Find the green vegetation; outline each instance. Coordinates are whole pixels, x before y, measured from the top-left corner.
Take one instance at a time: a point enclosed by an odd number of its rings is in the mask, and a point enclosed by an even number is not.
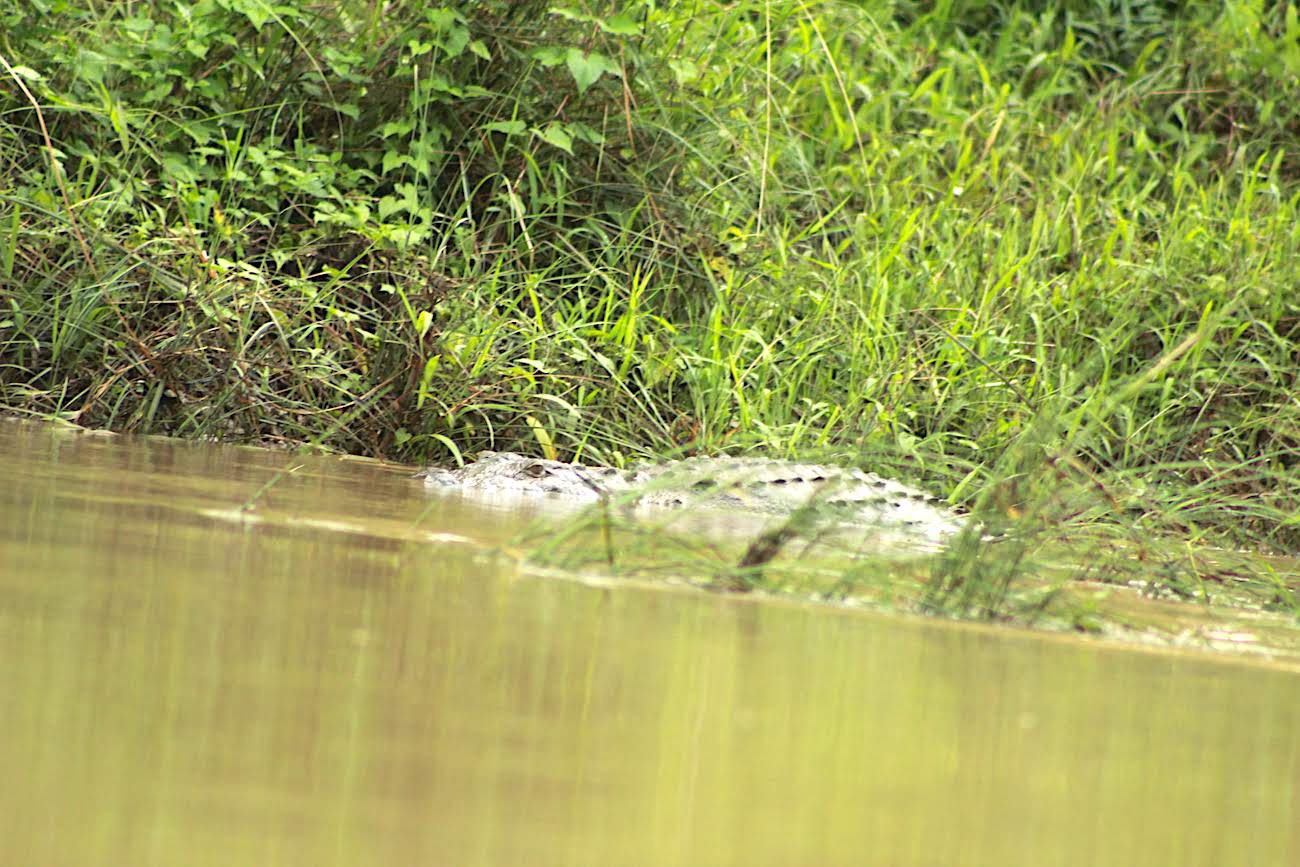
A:
[[[0,0],[0,405],[113,429],[319,446],[404,460],[450,461],[485,446],[606,462],[692,450],[835,456],[925,484],[1015,530],[1022,545],[1089,536],[1120,564],[1157,536],[1252,550],[1300,551],[1300,150],[1300,23],[1290,3],[1064,2],[555,4],[493,0],[436,5],[366,0],[140,0],[134,3]],[[999,609],[1020,555],[989,557],[974,543],[931,576],[927,605],[962,611]],[[1182,548],[1170,583],[1193,595],[1213,570]],[[1286,577],[1255,575],[1280,606],[1298,605]]]

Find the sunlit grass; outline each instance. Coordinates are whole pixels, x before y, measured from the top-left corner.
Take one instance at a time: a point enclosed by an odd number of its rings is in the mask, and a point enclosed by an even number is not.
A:
[[[1300,334],[1297,106],[1281,98],[1299,77],[1284,16],[1249,4],[1104,3],[1044,13],[1018,5],[744,4],[627,5],[624,18],[549,15],[544,4],[486,4],[462,23],[436,23],[414,4],[337,4],[337,13],[289,2],[280,21],[227,20],[257,49],[238,56],[214,27],[190,34],[243,68],[191,57],[184,87],[149,91],[175,78],[151,41],[174,22],[165,3],[65,11],[45,20],[8,12],[8,81],[29,86],[0,91],[0,394],[8,408],[119,429],[315,446],[417,461],[450,462],[486,446],[618,464],[652,455],[732,452],[835,460],[924,484],[1025,546],[979,545],[942,561],[924,587],[924,606],[969,614],[1003,610],[1038,546],[1102,529],[1140,550],[1165,537],[1208,548],[1295,552],[1300,546]],[[623,65],[585,90],[541,49],[577,46]],[[462,45],[417,56],[408,39],[443,40],[453,31],[481,44],[486,60]],[[118,45],[130,75],[70,45]],[[461,90],[430,90],[432,70]]]

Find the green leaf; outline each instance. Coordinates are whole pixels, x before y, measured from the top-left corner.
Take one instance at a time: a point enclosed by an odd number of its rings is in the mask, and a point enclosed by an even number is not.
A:
[[[176,154],[169,153],[163,156],[163,165],[165,174],[174,180],[184,184],[193,183],[199,179],[199,175],[184,157]]]
[[[573,137],[565,124],[558,122],[553,122],[543,129],[535,129],[536,133],[546,142],[572,155],[572,145]]]
[[[461,26],[448,31],[445,38],[437,42],[448,57],[457,57],[463,52],[469,41],[469,31]]]
[[[378,215],[381,222],[386,221],[391,215],[407,209],[407,203],[390,195],[382,197],[378,203]]]
[[[578,122],[572,122],[568,124],[568,131],[571,132],[574,138],[596,145],[604,144],[606,140],[605,136],[597,130],[586,124]]]
[[[74,67],[78,76],[92,83],[100,83],[103,79],[105,70],[109,63],[108,58],[103,54],[87,49],[82,49],[77,54]]]
[[[466,19],[461,12],[442,7],[425,10],[425,17],[432,27],[439,32],[448,32],[464,24]]]
[[[500,121],[488,123],[484,127],[487,131],[504,133],[507,135],[514,135],[523,133],[527,130],[527,126],[523,121],[515,120],[508,121]]]
[[[533,416],[525,416],[525,422],[533,433],[542,450],[545,457],[550,460],[557,460],[558,454],[549,432],[541,422]]]
[[[411,143],[410,151],[411,165],[421,174],[426,177],[430,176],[431,168],[439,154],[441,138],[436,128],[425,131],[425,135]]]
[[[449,94],[458,97],[463,97],[464,93],[463,89],[453,83],[447,76],[435,71],[429,73],[428,77],[421,82],[422,86],[437,92]]]
[[[387,150],[384,154],[382,162],[381,173],[385,175],[402,166],[411,164],[408,156],[400,152],[392,150]]]
[[[615,63],[604,55],[597,52],[585,54],[576,48],[569,48],[565,56],[565,62],[578,87],[579,93],[583,93],[605,73],[621,76],[621,68]]]
[[[193,140],[196,145],[202,146],[207,144],[212,139],[213,129],[209,125],[199,122],[191,122],[189,123],[179,123],[180,129]]]
[[[640,25],[633,17],[625,12],[621,12],[608,19],[598,22],[601,28],[609,33],[617,35],[636,35],[640,33]]]
[[[596,19],[590,14],[566,7],[554,7],[549,10],[550,14],[572,21],[583,22],[590,22]]]
[[[669,59],[668,64],[678,85],[685,85],[695,80],[699,77],[700,73],[696,64],[688,60],[677,60]]]
[[[507,199],[511,207],[512,212],[517,219],[522,219],[526,212],[526,209],[522,200],[516,192],[512,189],[507,189]]]
[[[13,275],[16,244],[12,242],[5,242],[0,250],[0,263],[3,267],[3,272],[7,279],[11,279]],[[21,205],[15,205],[10,216],[10,225],[8,229],[8,236],[12,239],[17,239],[19,235],[19,228],[21,224]],[[7,320],[9,325],[13,325],[13,320]],[[0,327],[6,327],[4,323],[0,323]]]
[[[550,67],[555,66],[565,61],[566,54],[563,49],[551,46],[545,46],[537,49],[533,51],[532,56],[545,67]]]
[[[125,30],[139,35],[147,33],[154,25],[154,21],[146,16],[129,16],[121,19],[120,26]]]
[[[405,135],[411,132],[413,125],[412,121],[408,119],[407,120],[391,121],[384,124],[381,128],[380,133],[381,137],[386,139],[394,135]]]
[[[37,71],[26,66],[15,66],[11,68],[15,74],[30,81],[37,82],[43,81],[44,77]]]
[[[554,7],[549,10],[551,14],[572,21],[584,23],[594,23],[602,30],[608,33],[619,35],[634,35],[640,33],[640,26],[634,18],[625,12],[621,12],[608,19],[604,19],[592,14],[569,8],[561,7]]]
[[[417,394],[417,408],[421,408],[430,397],[429,390],[429,386],[436,372],[440,365],[441,355],[435,355],[426,361],[421,377],[419,388]]]
[[[118,136],[120,144],[124,153],[129,152],[130,148],[130,141],[127,121],[119,103],[111,100],[108,104],[108,114],[110,123]]]
[[[414,184],[399,183],[395,185],[395,192],[402,196],[402,200],[406,211],[412,214],[416,214],[421,211],[418,190]]]
[[[244,16],[259,33],[264,24],[272,17],[272,13],[265,0],[222,0],[219,5]]]

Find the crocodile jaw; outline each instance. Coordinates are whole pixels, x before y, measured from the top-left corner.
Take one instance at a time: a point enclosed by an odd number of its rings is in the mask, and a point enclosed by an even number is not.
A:
[[[456,487],[468,490],[562,497],[577,502],[594,502],[604,497],[629,490],[632,478],[614,468],[586,466],[530,457],[508,452],[482,452],[475,462],[455,471],[431,469],[424,474],[426,487]]]

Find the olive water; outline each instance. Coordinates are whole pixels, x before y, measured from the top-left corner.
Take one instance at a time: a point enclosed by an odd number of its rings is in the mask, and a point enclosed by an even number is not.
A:
[[[575,579],[519,568],[515,541],[525,515],[432,498],[407,470],[369,462],[222,446],[100,436],[4,421],[0,433],[0,848],[12,865],[891,865],[1300,865],[1300,677],[1294,667],[1214,655],[1145,649],[674,588]]]

